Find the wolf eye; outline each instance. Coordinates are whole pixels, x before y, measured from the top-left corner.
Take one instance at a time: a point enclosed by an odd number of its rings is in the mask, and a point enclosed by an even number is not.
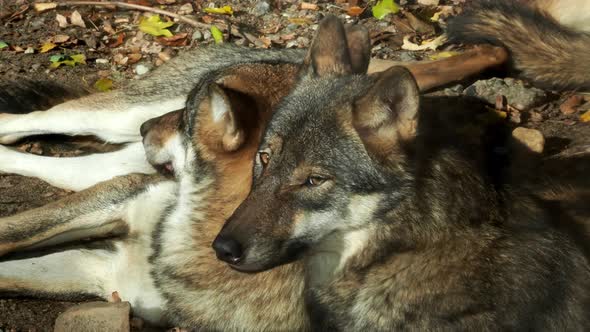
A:
[[[268,164],[270,160],[270,156],[269,153],[265,152],[259,152],[259,158],[261,163],[263,167],[266,167]]]
[[[316,187],[322,184],[326,181],[326,178],[325,178],[318,176],[309,176],[306,180],[304,184],[309,187]]]

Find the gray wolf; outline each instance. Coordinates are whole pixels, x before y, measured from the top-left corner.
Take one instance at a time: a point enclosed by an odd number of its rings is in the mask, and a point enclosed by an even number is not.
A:
[[[549,89],[557,89],[590,90],[590,19],[590,2],[583,0],[532,0],[528,1],[496,0],[477,0],[468,2],[464,13],[450,21],[448,32],[451,41],[456,42],[484,44],[492,44],[505,47],[509,52],[513,68],[521,72],[522,76],[537,85]]]
[[[303,262],[305,266],[305,303],[314,329],[360,331],[429,330],[587,330],[590,326],[590,268],[587,237],[564,230],[562,224],[568,224],[567,216],[553,213],[532,193],[518,189],[494,165],[493,146],[486,144],[483,137],[466,135],[458,124],[466,109],[447,98],[421,97],[416,82],[408,70],[397,66],[371,76],[359,72],[345,40],[343,28],[337,19],[331,18],[322,22],[306,58],[306,73],[279,105],[265,131],[255,161],[251,192],[228,220],[213,243],[218,257],[236,270],[251,273],[271,271],[293,262]],[[471,115],[478,110],[471,105]]]
[[[227,218],[246,196],[250,187],[253,161],[263,130],[275,107],[298,79],[305,54],[298,51],[264,51],[227,47],[219,47],[185,53],[144,80],[112,92],[88,95],[63,102],[45,98],[59,96],[66,99],[80,95],[46,85],[9,85],[0,96],[0,141],[11,143],[25,136],[45,133],[92,134],[107,142],[128,143],[122,150],[73,158],[53,158],[28,155],[0,145],[0,171],[38,177],[56,186],[78,192],[64,199],[31,211],[0,219],[0,255],[6,255],[0,263],[0,293],[65,299],[95,295],[108,300],[114,290],[132,305],[134,313],[152,322],[206,330],[306,330],[310,326],[304,309],[302,263],[294,263],[262,274],[248,275],[233,270],[217,259],[210,245]],[[484,47],[441,62],[408,65],[418,78],[423,90],[466,76],[503,61],[503,51],[496,48]],[[352,47],[359,47],[355,61],[364,67],[368,60],[368,39],[361,27],[347,29],[347,39]],[[84,238],[100,239],[87,245],[71,245]],[[44,106],[53,106],[45,111],[35,111]]]

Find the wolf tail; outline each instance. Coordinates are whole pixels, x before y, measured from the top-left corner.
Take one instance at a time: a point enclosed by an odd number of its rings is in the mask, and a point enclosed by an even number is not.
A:
[[[45,110],[60,103],[89,94],[86,89],[66,86],[55,82],[46,81],[22,80],[20,81],[0,81],[0,113],[6,113],[21,114],[36,111]]]
[[[590,90],[590,33],[583,31],[589,31],[590,25],[590,0],[527,0],[528,6],[525,1],[505,0],[474,0],[461,15],[449,22],[448,31],[450,41],[461,43],[488,43],[503,46],[510,52],[513,67],[526,79],[543,88],[563,90],[561,89]]]

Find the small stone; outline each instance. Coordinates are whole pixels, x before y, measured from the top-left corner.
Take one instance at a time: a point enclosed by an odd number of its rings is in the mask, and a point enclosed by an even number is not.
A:
[[[70,17],[70,21],[72,25],[78,26],[84,28],[86,28],[85,22],[83,20],[80,14],[76,9],[75,11],[73,11]]]
[[[64,28],[68,26],[67,20],[66,17],[60,14],[56,14],[56,19],[60,28]]]
[[[130,312],[130,306],[128,302],[113,303],[101,302],[88,302],[70,308],[60,315],[58,317],[55,322],[54,332],[58,332],[79,331],[82,326],[85,331],[100,331],[123,332],[128,332],[130,328],[129,316]]]
[[[506,97],[507,103],[520,111],[529,109],[539,105],[547,99],[547,95],[544,91],[533,87],[526,87],[522,81],[509,78],[504,79],[496,78],[485,80],[481,80],[476,82],[472,85],[465,89],[464,94],[484,100],[493,105],[496,103],[496,99],[498,95],[502,95]]]
[[[194,9],[193,10],[192,4],[188,3],[186,3],[179,8],[178,13],[178,14],[183,15],[191,14],[192,13]]]
[[[31,54],[35,53],[35,51],[33,47],[28,47],[24,52],[24,54]]]
[[[521,127],[517,127],[517,128],[513,130],[512,135],[517,141],[524,145],[533,152],[542,153],[544,148],[545,140],[542,133],[538,130]]]
[[[258,1],[254,6],[251,11],[252,14],[258,16],[262,16],[268,13],[270,9],[270,6],[268,2],[263,0],[264,1]]]
[[[210,39],[211,37],[211,32],[207,30],[205,31],[204,31],[203,35],[203,39],[206,40]]]
[[[140,76],[146,74],[148,71],[149,73],[150,68],[145,65],[141,64],[137,64],[139,65],[135,66],[135,70],[136,74]]]
[[[203,38],[203,33],[202,35],[201,31],[197,30],[192,34],[192,39],[195,40],[202,40]]]
[[[109,60],[107,59],[102,58],[98,58],[97,60],[96,58],[96,64],[109,64]]]

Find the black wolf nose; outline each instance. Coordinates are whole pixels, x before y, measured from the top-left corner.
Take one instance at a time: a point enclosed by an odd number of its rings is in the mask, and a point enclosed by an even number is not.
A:
[[[140,127],[140,133],[142,137],[146,137],[145,136],[150,129],[156,124],[157,120],[157,118],[153,118],[144,122]]]
[[[226,262],[231,264],[235,264],[239,263],[242,258],[243,253],[241,245],[235,240],[231,238],[218,236],[214,241],[212,245],[218,259]]]

